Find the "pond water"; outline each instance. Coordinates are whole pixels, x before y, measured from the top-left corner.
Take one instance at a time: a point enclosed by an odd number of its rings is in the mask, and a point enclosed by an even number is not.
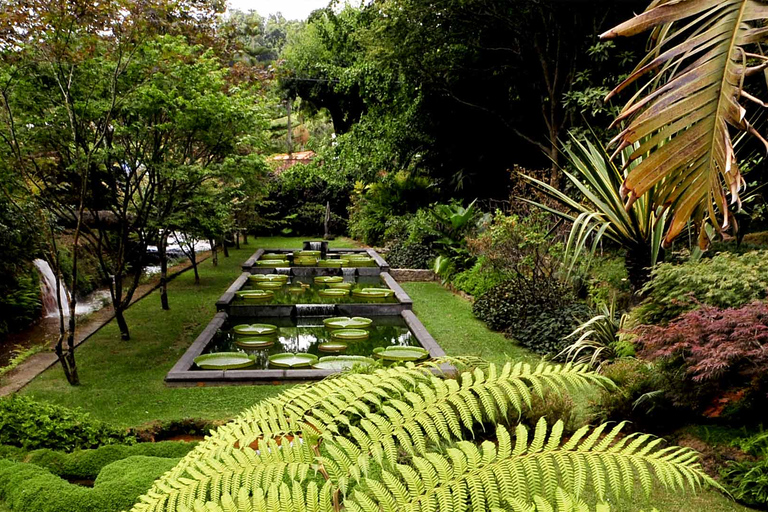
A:
[[[273,294],[269,300],[248,301],[237,294],[231,305],[274,304],[321,304],[354,303],[395,303],[399,301],[379,276],[332,276],[338,282],[320,283],[316,282],[315,277],[293,276],[283,282],[279,281],[263,285],[251,279],[241,288],[240,292],[260,290],[265,290]],[[373,288],[390,290],[387,297],[375,297],[361,296],[359,292]],[[333,296],[325,295],[331,290],[337,290],[339,295]]]
[[[270,324],[278,327],[277,333],[269,338],[275,342],[272,346],[260,349],[244,349],[235,342],[238,337],[233,330],[234,325],[226,324],[217,334],[203,353],[226,352],[239,352],[256,356],[255,365],[248,369],[265,369],[270,368],[268,359],[271,355],[288,352],[293,353],[308,353],[319,357],[337,355],[355,355],[371,357],[375,348],[393,346],[419,346],[418,342],[401,317],[376,316],[371,318],[374,322],[368,329],[368,339],[352,340],[345,340],[346,349],[336,352],[327,352],[320,349],[321,344],[341,342],[331,337],[331,330],[327,329],[323,322],[324,317],[304,317],[300,318],[280,317],[239,318],[234,323],[239,324]]]

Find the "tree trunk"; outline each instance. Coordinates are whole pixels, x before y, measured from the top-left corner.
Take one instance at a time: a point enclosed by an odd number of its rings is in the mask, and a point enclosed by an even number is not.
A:
[[[161,308],[164,310],[170,310],[169,304],[167,286],[168,279],[167,278],[168,268],[167,247],[167,233],[162,230],[158,246],[158,250],[160,261],[160,272]]]
[[[236,230],[235,233],[235,243],[236,249],[240,250],[240,234],[239,230]]]
[[[293,152],[292,133],[291,117],[292,103],[291,99],[289,97],[287,104],[287,146],[289,156]]]
[[[212,254],[212,262],[214,267],[218,266],[218,247],[215,242],[214,239],[209,239],[209,243],[211,248]]]
[[[243,245],[249,245],[248,238],[248,234],[247,230],[243,230]]]
[[[200,284],[200,277],[199,275],[195,249],[193,244],[190,249],[189,258],[193,268],[195,278],[194,282],[195,286]]]
[[[80,234],[82,225],[78,219],[73,241],[72,277],[70,289],[71,293],[68,298],[68,304],[70,312],[68,330],[66,334],[66,351],[63,346],[65,332],[60,290],[62,286],[62,277],[60,271],[60,261],[54,233],[51,232],[55,273],[57,303],[59,311],[60,334],[55,349],[58,358],[61,363],[66,378],[70,385],[80,385],[74,351],[75,346],[76,318],[75,312],[76,306],[78,251]],[[82,215],[83,205],[81,196],[80,212]]]
[[[229,253],[226,241],[223,236],[221,239],[221,244],[223,249],[224,257],[228,258],[229,257]]]
[[[632,290],[637,300],[642,298],[638,293],[649,279],[651,271],[652,260],[650,247],[628,249],[625,256],[625,265],[627,269],[629,282]],[[663,249],[660,249],[657,263],[663,261],[664,257]]]
[[[330,202],[328,201],[326,205],[326,209],[324,219],[324,239],[326,239],[327,240],[330,236],[329,228],[330,216]]]
[[[120,332],[122,341],[126,341],[130,340],[130,334],[128,326],[124,316],[124,307],[121,303],[115,310],[115,316]]]

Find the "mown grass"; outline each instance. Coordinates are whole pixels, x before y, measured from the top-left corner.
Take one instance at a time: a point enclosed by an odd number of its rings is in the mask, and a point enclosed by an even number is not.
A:
[[[276,239],[252,239],[239,250],[231,250],[229,259],[219,255],[219,265],[214,267],[210,258],[200,265],[201,285],[194,285],[192,271],[184,272],[169,284],[170,311],[161,311],[159,295],[157,291],[132,306],[126,313],[132,340],[121,342],[115,322],[111,322],[82,345],[76,352],[81,384],[75,388],[68,385],[59,365],[45,372],[20,392],[38,399],[71,407],[80,407],[99,419],[123,426],[138,426],[147,422],[178,419],[191,417],[212,420],[227,420],[264,397],[280,393],[286,386],[252,386],[167,388],[162,379],[215,314],[215,301],[240,273],[240,265],[259,247],[300,247],[302,238],[280,238]],[[331,247],[355,247],[354,242],[347,239],[332,240]]]

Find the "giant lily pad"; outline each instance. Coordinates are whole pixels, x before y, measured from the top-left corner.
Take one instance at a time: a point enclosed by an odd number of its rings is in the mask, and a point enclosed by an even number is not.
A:
[[[339,329],[331,331],[331,337],[336,340],[353,341],[363,340],[368,338],[370,334],[367,330],[361,329]]]
[[[325,285],[329,288],[336,289],[340,289],[351,290],[353,283],[351,282],[340,282],[338,283],[328,283]]]
[[[355,297],[366,299],[379,299],[388,297],[386,290],[376,289],[365,289],[361,290],[354,290],[351,294]]]
[[[348,260],[348,266],[353,267],[375,267],[377,262],[372,258],[352,258]]]
[[[321,357],[318,362],[312,365],[313,368],[318,369],[337,370],[342,371],[351,368],[356,365],[365,365],[365,366],[376,363],[373,359],[364,356],[354,355],[339,355],[337,356],[329,356]]]
[[[235,339],[235,344],[240,347],[246,349],[258,349],[267,348],[273,346],[277,339],[276,336],[254,336],[252,337],[239,337]]]
[[[325,260],[320,260],[316,263],[318,267],[327,268],[340,268],[346,264],[347,260],[337,259],[327,259]]]
[[[335,298],[347,296],[349,295],[349,290],[334,288],[330,288],[328,289],[323,289],[318,291],[318,295],[324,297],[335,297]]]
[[[256,266],[265,267],[290,267],[289,263],[285,260],[260,260],[256,262]]]
[[[295,259],[296,258],[305,257],[309,257],[320,258],[321,254],[321,251],[313,250],[301,250],[299,251],[294,251],[293,255]]]
[[[427,350],[421,347],[403,346],[390,346],[388,347],[380,347],[374,348],[373,352],[375,356],[388,361],[398,361],[402,362],[407,361],[415,361],[427,358],[429,354]]]
[[[219,352],[200,355],[194,359],[195,364],[202,369],[211,370],[222,370],[246,368],[255,364],[255,356],[237,352]]]
[[[316,276],[314,279],[315,284],[321,284],[338,283],[343,282],[343,276]]]
[[[294,259],[293,263],[297,266],[316,266],[318,261],[316,257],[309,257],[303,256]]]
[[[287,256],[285,254],[275,253],[265,253],[258,259],[261,260],[287,260]]]
[[[285,282],[279,281],[264,281],[260,282],[257,282],[252,285],[260,289],[271,290],[281,289],[284,286]]]
[[[236,296],[241,300],[246,303],[258,303],[267,302],[271,300],[274,296],[274,292],[267,290],[247,290],[236,292]]]
[[[254,274],[247,277],[251,282],[282,282],[284,283],[288,281],[288,275],[282,274]]]
[[[364,317],[333,317],[322,320],[327,329],[365,329],[371,326],[374,320]]]
[[[333,341],[329,342],[322,343],[317,346],[318,350],[325,352],[341,352],[347,349],[348,345],[346,343]]]
[[[363,288],[360,292],[367,293],[373,293],[378,294],[383,293],[385,298],[386,297],[390,297],[394,294],[394,290],[393,290],[386,288],[380,288],[373,287],[369,288]]]
[[[307,288],[300,286],[296,286],[298,287],[288,287],[287,291],[292,294],[302,294],[306,292]]]
[[[269,364],[276,367],[291,368],[308,367],[317,362],[318,360],[316,355],[305,353],[279,353],[281,354],[276,354],[269,357]]]
[[[260,324],[242,324],[234,326],[233,330],[236,335],[243,336],[262,336],[275,334],[278,330],[277,326],[270,324]]]

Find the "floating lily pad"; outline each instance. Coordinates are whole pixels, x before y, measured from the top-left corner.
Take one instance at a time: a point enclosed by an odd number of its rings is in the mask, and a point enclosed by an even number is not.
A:
[[[340,355],[338,356],[329,356],[321,357],[318,362],[312,365],[313,368],[318,369],[337,370],[341,371],[351,368],[356,365],[365,365],[365,366],[376,363],[373,359],[364,356],[354,355]]]
[[[349,282],[341,282],[339,283],[328,283],[326,284],[328,288],[336,289],[340,289],[351,290],[353,283]]]
[[[273,346],[277,339],[276,336],[255,336],[253,337],[248,337],[236,338],[235,344],[242,348],[247,349],[258,349],[267,348]]]
[[[394,295],[394,290],[382,288],[363,288],[361,291],[364,293],[384,293],[384,297],[390,297]]]
[[[354,290],[351,294],[355,297],[371,299],[386,298],[388,295],[385,290],[381,290],[379,289],[375,290],[369,289],[362,290]]]
[[[285,260],[260,260],[256,262],[256,266],[265,267],[278,267],[276,268],[285,267],[290,267],[289,263]]]
[[[279,353],[281,354],[276,354],[269,357],[269,364],[276,367],[291,368],[308,367],[317,362],[318,360],[317,356],[306,353]]]
[[[297,251],[293,252],[294,258],[307,257],[312,257],[319,258],[321,255],[321,251],[311,250],[300,250],[302,251]]]
[[[343,276],[316,276],[313,281],[317,284],[321,284],[336,283],[343,282]]]
[[[377,262],[372,258],[350,258],[348,261],[348,266],[353,267],[375,267]]]
[[[236,335],[245,336],[263,336],[277,333],[278,327],[271,324],[241,324],[233,327],[233,330]]]
[[[335,259],[328,259],[324,260],[320,260],[316,263],[318,267],[329,268],[341,268],[347,260]]]
[[[335,298],[347,296],[349,295],[349,290],[344,289],[332,288],[324,289],[318,291],[318,295],[324,297],[335,297]]]
[[[318,261],[317,258],[313,257],[298,257],[300,258],[295,258],[293,262],[295,266],[316,266]]]
[[[260,282],[257,282],[252,285],[260,289],[267,290],[272,290],[281,289],[285,284],[285,282],[279,281],[264,281]]]
[[[254,274],[247,277],[251,282],[287,282],[289,277],[284,274]]]
[[[255,364],[255,356],[237,352],[220,352],[216,353],[203,354],[194,359],[195,364],[202,369],[213,370],[222,370],[246,368]]]
[[[362,329],[339,329],[331,331],[331,336],[333,339],[349,341],[355,341],[367,339],[370,335],[369,331]]]
[[[301,294],[305,293],[307,288],[300,286],[296,287],[288,287],[287,291],[292,294]]]
[[[427,358],[429,354],[427,350],[421,347],[401,346],[390,346],[388,347],[378,347],[373,349],[374,356],[390,361],[415,361]]]
[[[284,254],[276,253],[265,253],[258,259],[261,260],[286,260],[287,258],[288,257]]]
[[[346,343],[333,341],[331,342],[322,343],[317,346],[319,351],[326,352],[341,352],[347,349],[348,345]]]
[[[371,326],[374,320],[364,317],[335,317],[322,320],[327,329],[365,329]]]
[[[274,296],[274,292],[267,290],[247,290],[236,292],[236,296],[241,300],[247,303],[256,303],[267,302],[271,300]]]

